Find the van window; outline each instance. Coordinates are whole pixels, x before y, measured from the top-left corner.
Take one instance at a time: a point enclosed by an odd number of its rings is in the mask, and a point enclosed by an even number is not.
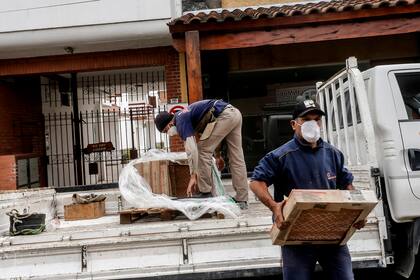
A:
[[[412,72],[410,73],[399,73],[395,75],[404,101],[405,107],[409,120],[420,120],[420,72]]]

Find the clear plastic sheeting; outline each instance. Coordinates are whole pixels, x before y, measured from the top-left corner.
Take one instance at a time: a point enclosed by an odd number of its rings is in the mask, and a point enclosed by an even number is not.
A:
[[[119,188],[122,195],[131,205],[140,208],[165,208],[177,210],[181,212],[191,220],[197,219],[206,213],[218,212],[224,214],[226,217],[235,218],[239,216],[240,210],[230,197],[223,195],[215,197],[203,199],[197,199],[191,198],[174,200],[165,195],[156,194],[152,193],[150,186],[142,176],[141,177],[134,165],[143,162],[159,160],[168,160],[174,162],[178,162],[187,158],[186,153],[169,153],[159,150],[151,150],[141,158],[132,161],[123,168],[120,174],[119,181]],[[218,185],[221,184],[220,176],[213,166],[212,171],[213,175],[219,178],[214,182]],[[224,193],[224,189],[220,185],[214,188],[216,194]]]
[[[187,159],[187,154],[184,152],[166,152],[163,150],[156,149],[152,149],[147,152],[147,153],[143,154],[141,158],[132,161],[130,164],[134,165],[141,162],[153,161],[162,160],[167,160],[178,163],[182,163],[183,161]]]

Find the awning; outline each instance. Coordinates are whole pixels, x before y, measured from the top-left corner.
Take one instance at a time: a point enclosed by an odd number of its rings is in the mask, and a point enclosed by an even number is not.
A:
[[[173,39],[173,45],[177,51],[186,53],[189,96],[190,102],[202,99],[202,91],[200,51],[205,50],[218,50],[305,43],[385,36],[390,36],[420,32],[420,0],[338,0],[334,1],[313,2],[304,4],[293,4],[268,7],[254,7],[241,9],[208,11],[186,14],[167,23]]]
[[[420,0],[338,0],[334,1],[323,1],[314,3],[285,5],[268,7],[254,7],[242,9],[235,9],[231,10],[225,9],[214,10],[208,12],[188,13],[167,23],[172,33],[184,32],[190,30],[214,30],[215,26],[227,25],[226,23],[234,24],[238,25],[253,24],[257,21],[263,20],[265,24],[273,25],[282,21],[289,21],[292,17],[297,23],[304,18],[306,18],[313,22],[321,20],[320,15],[333,16],[337,19],[343,19],[367,17],[374,17],[379,15],[398,14],[408,12],[408,10],[418,10],[419,8],[410,7],[420,3]]]

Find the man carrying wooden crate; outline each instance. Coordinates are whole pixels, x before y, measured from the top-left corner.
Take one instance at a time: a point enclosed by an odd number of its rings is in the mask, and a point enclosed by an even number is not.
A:
[[[296,105],[291,122],[295,134],[293,139],[266,155],[259,163],[253,173],[250,185],[251,189],[259,199],[263,203],[273,212],[273,219],[279,229],[283,230],[290,226],[284,220],[282,210],[285,202],[282,196],[288,196],[292,189],[341,189],[352,190],[353,175],[344,167],[344,156],[340,151],[320,138],[320,127],[321,119],[325,114],[313,100],[304,100]],[[300,280],[312,279],[316,263],[318,261],[329,279],[343,280],[354,279],[350,254],[347,245],[283,245],[282,249],[283,265],[283,275],[285,280],[295,279]],[[274,200],[268,192],[268,188],[272,183],[274,187]],[[356,227],[360,228],[365,225],[361,223]]]
[[[231,105],[221,100],[208,99],[196,102],[191,104],[184,110],[178,112],[173,115],[165,111],[159,113],[155,119],[155,123],[158,130],[171,136],[179,135],[182,139],[188,156],[190,168],[191,176],[188,186],[187,195],[191,197],[198,184],[199,193],[193,197],[207,198],[212,196],[211,192],[213,185],[211,167],[213,155],[223,139],[227,144],[229,161],[232,174],[232,183],[236,193],[234,199],[242,209],[247,209],[248,193],[248,185],[246,167],[242,147],[241,127],[242,125],[242,116],[239,110]],[[216,159],[219,165],[224,163],[220,153],[216,153]]]

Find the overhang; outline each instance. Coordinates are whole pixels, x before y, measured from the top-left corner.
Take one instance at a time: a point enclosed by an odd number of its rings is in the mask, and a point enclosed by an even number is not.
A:
[[[218,50],[280,45],[342,40],[346,39],[367,38],[415,33],[420,31],[420,0],[336,0],[283,5],[268,7],[254,7],[243,9],[204,11],[193,13],[188,13],[167,23],[172,37],[172,44],[178,52],[186,53],[189,100],[192,102],[203,98],[202,85],[200,52],[204,50]]]
[[[307,42],[327,40],[356,38],[417,32],[420,28],[420,20],[418,16],[420,12],[420,0],[337,0],[313,3],[254,8],[227,10],[220,10],[207,12],[189,13],[175,19],[168,23],[169,29],[172,35],[174,47],[181,52],[185,52],[184,41],[185,33],[191,31],[200,31],[200,50],[224,49]]]

